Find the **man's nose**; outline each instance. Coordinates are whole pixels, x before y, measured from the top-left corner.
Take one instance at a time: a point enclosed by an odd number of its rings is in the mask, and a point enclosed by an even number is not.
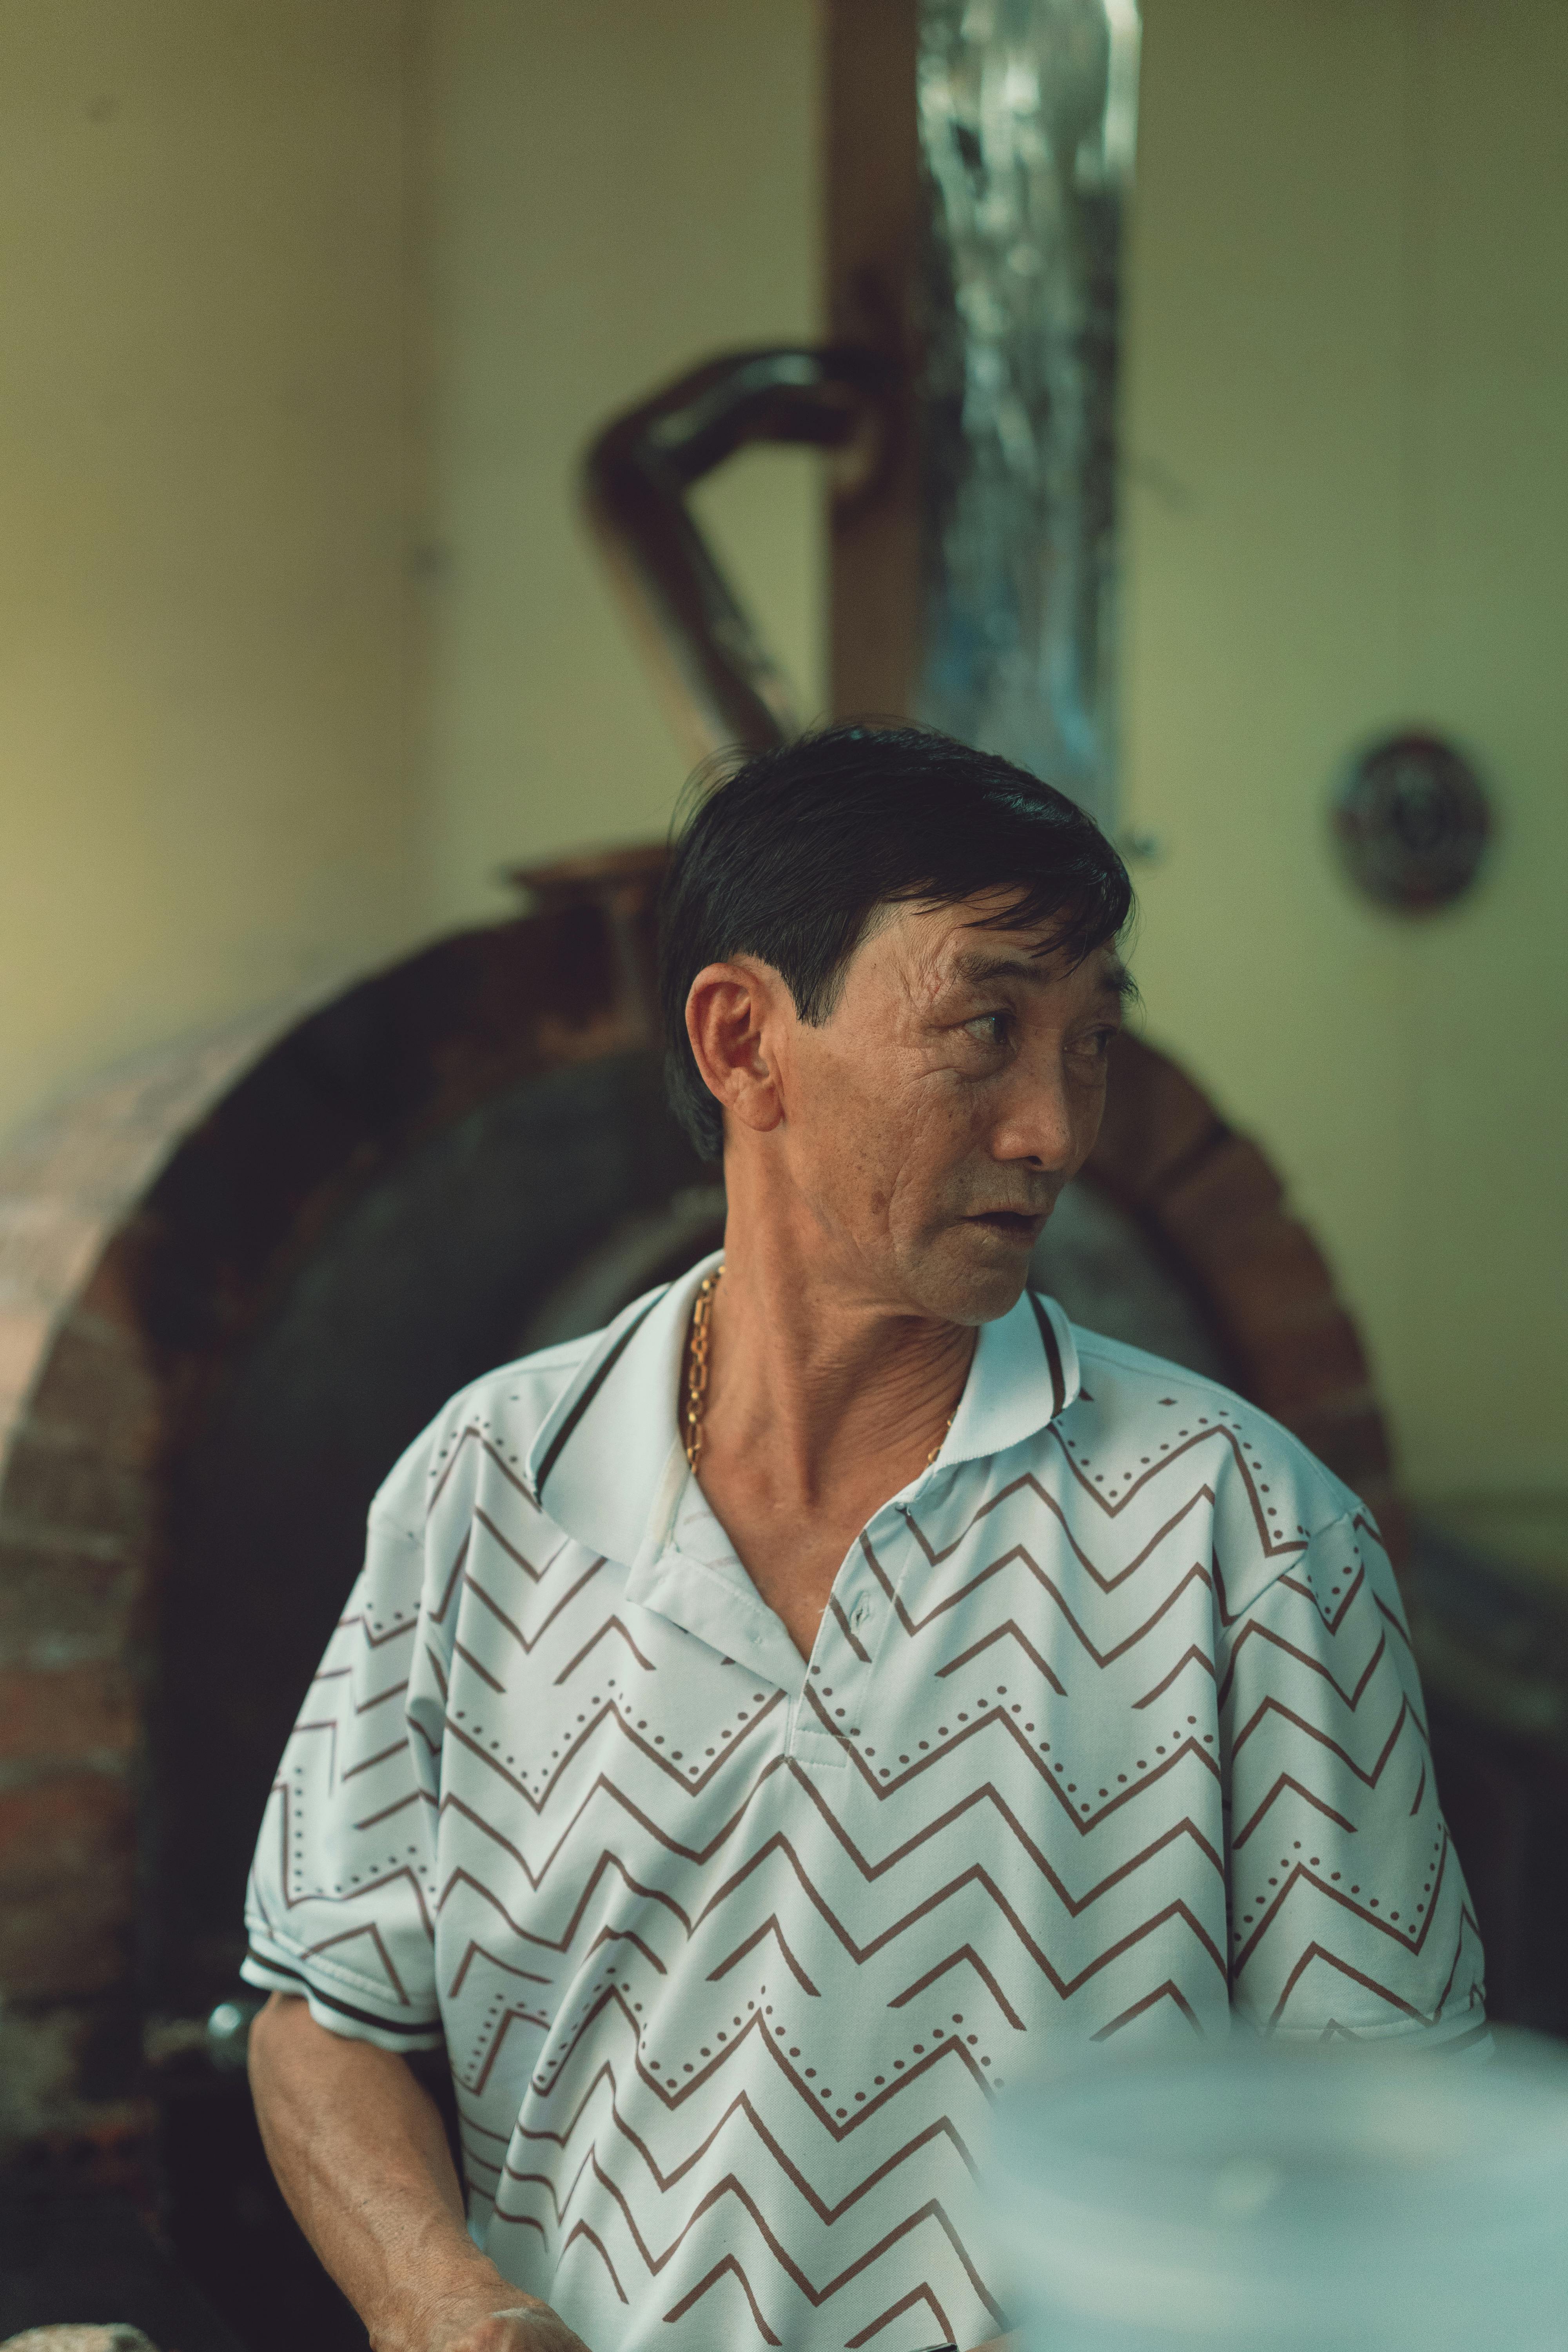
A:
[[[1077,1123],[1072,1101],[1060,1066],[1020,1072],[992,1139],[993,1155],[1000,1161],[1031,1161],[1052,1173],[1072,1165],[1078,1155]]]

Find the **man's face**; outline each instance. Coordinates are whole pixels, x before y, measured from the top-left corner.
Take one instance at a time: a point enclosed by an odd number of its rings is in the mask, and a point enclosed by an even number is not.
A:
[[[842,1277],[866,1297],[972,1326],[1008,1311],[1024,1287],[1030,1252],[1060,1191],[1089,1154],[1101,1121],[1110,1045],[1120,1026],[1126,975],[1112,950],[1097,950],[1074,970],[1051,951],[1047,934],[1008,928],[1006,893],[952,907],[887,908],[850,961],[836,1009],[820,1027],[800,1023],[785,997],[767,1045],[783,1117],[768,1140],[784,1154],[790,1181]]]

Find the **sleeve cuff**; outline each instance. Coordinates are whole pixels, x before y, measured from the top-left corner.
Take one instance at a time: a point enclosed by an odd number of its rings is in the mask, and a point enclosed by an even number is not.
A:
[[[363,2040],[392,2052],[444,2048],[444,2033],[439,2017],[417,2019],[394,2019],[346,2000],[340,1991],[325,1989],[303,1969],[252,1948],[240,1966],[242,1979],[259,1989],[306,1998],[316,2023],[343,2037]]]

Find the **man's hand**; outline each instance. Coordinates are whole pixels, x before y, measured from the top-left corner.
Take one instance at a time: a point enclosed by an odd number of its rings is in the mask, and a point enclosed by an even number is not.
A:
[[[516,2300],[517,2290],[511,2288],[512,2303],[465,2319],[449,2312],[443,2314],[434,2335],[428,2339],[427,2352],[586,2352],[586,2347],[547,2305],[529,2299]]]
[[[279,2184],[312,2247],[365,2325],[374,2352],[586,2352],[583,2344],[549,2306],[521,2294],[473,2243],[467,2231],[464,2201],[437,2108],[400,2056],[318,2026],[301,1998],[274,1994],[254,2022],[250,2039],[250,2076],[262,2137]]]

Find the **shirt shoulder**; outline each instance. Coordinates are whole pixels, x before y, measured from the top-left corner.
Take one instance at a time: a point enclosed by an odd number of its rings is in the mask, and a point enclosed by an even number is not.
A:
[[[1063,1430],[1093,1453],[1110,1476],[1157,1469],[1163,1460],[1189,1462],[1215,1489],[1216,1508],[1245,1506],[1246,1516],[1267,1521],[1269,1537],[1310,1539],[1341,1519],[1359,1517],[1373,1528],[1372,1517],[1356,1494],[1279,1421],[1216,1380],[1118,1340],[1073,1326],[1082,1387],[1063,1423],[1079,1422],[1079,1430]]]
[[[519,1472],[541,1427],[604,1335],[597,1331],[537,1351],[482,1374],[457,1392],[409,1445],[378,1489],[370,1508],[371,1525],[417,1540],[444,1493],[456,1483],[460,1455],[471,1449],[478,1455],[487,1452]]]

